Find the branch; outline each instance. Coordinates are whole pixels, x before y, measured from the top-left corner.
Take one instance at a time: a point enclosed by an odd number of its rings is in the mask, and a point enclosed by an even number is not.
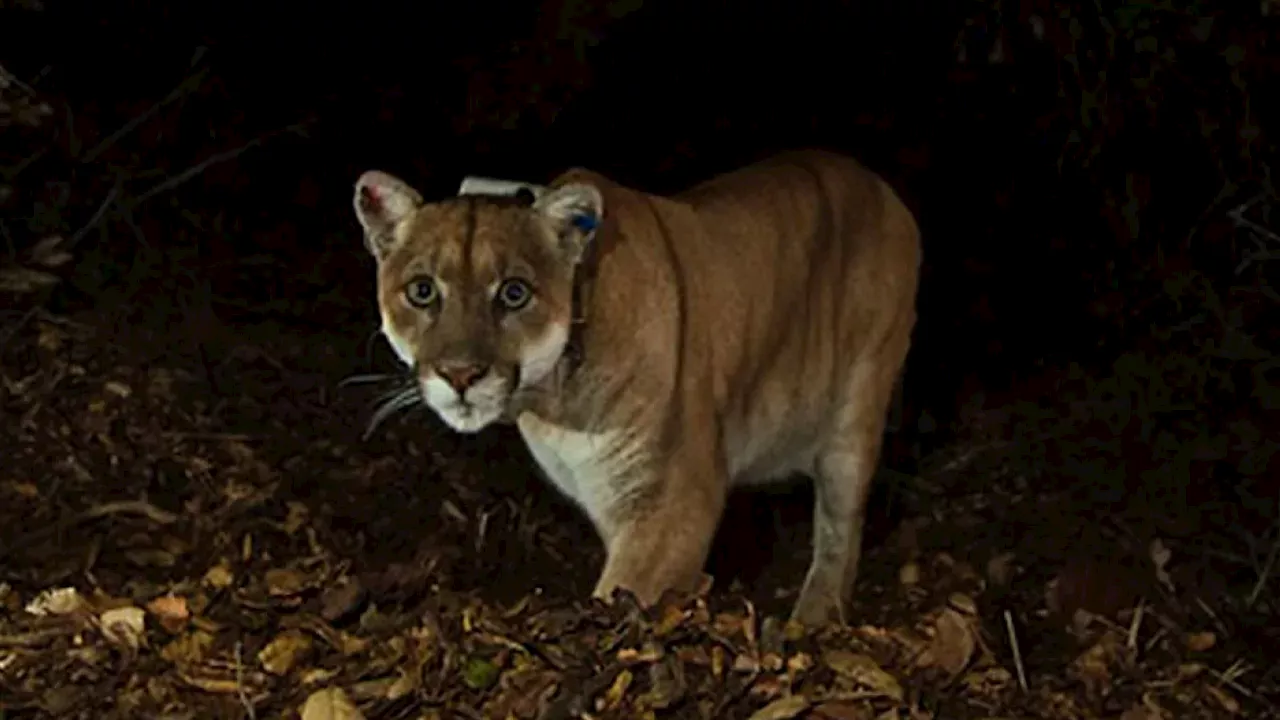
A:
[[[84,165],[90,163],[122,137],[135,129],[165,106],[199,87],[210,69],[205,67],[183,79],[169,94],[142,113],[130,120],[87,152],[81,160]]]
[[[130,209],[135,208],[157,195],[170,191],[190,180],[214,165],[231,160],[274,137],[287,133],[299,133],[312,121],[304,121],[262,135],[242,145],[213,155],[173,176],[169,177],[140,194],[129,203]]]
[[[120,184],[118,180],[114,185],[98,208],[87,223],[77,230],[67,242],[65,248],[69,249],[78,244],[91,229],[97,226],[104,216],[107,210],[115,200],[119,193],[120,189]]]

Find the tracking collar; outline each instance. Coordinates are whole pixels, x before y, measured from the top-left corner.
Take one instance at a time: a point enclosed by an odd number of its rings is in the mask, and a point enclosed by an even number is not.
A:
[[[571,321],[569,334],[564,353],[566,364],[566,376],[572,376],[585,360],[584,334],[587,321],[587,308],[590,286],[596,270],[597,249],[597,239],[593,236],[584,246],[582,254],[574,268],[571,292]],[[580,215],[573,218],[572,225],[584,234],[589,234],[599,228],[601,220],[593,215]]]

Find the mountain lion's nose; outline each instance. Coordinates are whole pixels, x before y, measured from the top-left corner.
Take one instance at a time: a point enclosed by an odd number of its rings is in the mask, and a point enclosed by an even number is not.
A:
[[[436,365],[436,372],[460,395],[479,381],[488,371],[489,367],[473,363],[451,363]]]

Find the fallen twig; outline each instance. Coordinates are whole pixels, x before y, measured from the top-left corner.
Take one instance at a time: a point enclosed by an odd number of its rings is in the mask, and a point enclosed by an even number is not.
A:
[[[1206,614],[1214,624],[1224,638],[1230,637],[1227,627],[1219,617],[1205,601],[1197,595],[1194,599],[1196,603]]]
[[[172,524],[178,520],[179,516],[159,508],[143,500],[131,500],[106,503],[92,507],[80,512],[64,523],[57,523],[37,529],[17,539],[6,547],[0,546],[0,559],[7,557],[17,548],[27,546],[47,535],[61,530],[68,526],[108,516],[120,514],[134,514],[141,515],[159,524]]]
[[[245,689],[244,674],[244,668],[242,660],[242,642],[236,641],[234,648],[234,658],[236,685],[237,695],[242,705],[245,709],[247,716],[250,720],[255,720],[256,716],[256,711]]]
[[[178,516],[155,506],[148,502],[140,500],[109,502],[87,509],[78,514],[75,521],[80,522],[116,514],[140,514],[155,522],[162,524],[172,524],[178,520]]]
[[[121,138],[138,127],[162,108],[177,99],[198,88],[203,82],[209,71],[207,66],[194,73],[188,75],[163,98],[145,111],[131,119],[84,154],[81,160],[83,164],[91,163],[101,154]]]
[[[307,122],[293,124],[257,137],[237,147],[212,155],[177,174],[169,177],[140,194],[129,203],[130,209],[136,208],[155,196],[172,190],[197,176],[214,165],[234,159],[245,152],[273,138],[286,133],[297,133],[311,123]]]
[[[213,441],[246,442],[258,439],[257,436],[241,433],[213,432],[178,431],[167,431],[162,433],[163,437],[179,440],[202,440]]]
[[[37,648],[45,645],[59,638],[79,632],[80,628],[73,625],[59,625],[22,633],[7,635],[0,634],[0,647],[10,647]]]
[[[1256,699],[1256,694],[1238,682],[1238,678],[1241,678],[1253,669],[1242,660],[1239,659],[1234,662],[1224,671],[1220,672],[1211,667],[1207,668],[1218,680],[1245,696],[1251,699]]]
[[[1139,603],[1135,609],[1133,618],[1128,631],[1127,638],[1127,647],[1132,650],[1136,650],[1139,630],[1143,619],[1145,608],[1145,599],[1140,599]]]
[[[116,200],[120,190],[120,183],[117,181],[112,187],[103,201],[89,220],[68,239],[64,246],[65,249],[73,248],[88,232],[99,224],[104,216],[108,207]]]
[[[0,349],[4,348],[8,343],[37,313],[38,306],[32,308],[25,313],[10,327],[4,331],[3,335],[0,335]]]
[[[1246,607],[1251,608],[1257,601],[1268,583],[1270,575],[1274,567],[1278,555],[1280,555],[1280,532],[1277,532],[1277,536],[1271,547],[1266,561],[1259,574],[1257,582],[1249,595],[1246,599]]]
[[[153,186],[128,202],[120,206],[119,210],[126,215],[153,197],[171,190],[192,179],[214,165],[234,159],[245,152],[279,135],[291,132],[298,132],[307,126],[309,122],[293,124],[275,131],[267,133],[237,147],[210,156],[177,174],[169,177]],[[120,192],[120,183],[117,182],[89,221],[77,231],[66,244],[68,248],[72,247],[101,222],[106,215],[106,211],[116,199]]]
[[[1258,235],[1274,242],[1280,243],[1280,235],[1262,225],[1244,217],[1244,213],[1252,206],[1267,196],[1266,192],[1255,196],[1227,213],[1227,217],[1239,227],[1244,227]]]
[[[1024,692],[1028,692],[1028,684],[1023,663],[1011,612],[1006,609],[1003,614],[1007,631],[1009,638],[1013,655],[1015,666],[1020,686]]]

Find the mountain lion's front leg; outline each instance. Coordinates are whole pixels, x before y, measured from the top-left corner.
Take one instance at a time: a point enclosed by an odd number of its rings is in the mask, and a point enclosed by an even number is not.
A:
[[[617,523],[606,538],[607,558],[593,595],[609,601],[615,589],[622,588],[633,592],[641,603],[651,606],[668,589],[685,592],[695,589],[700,579],[725,502],[727,483],[722,471],[715,470],[716,463],[673,457],[666,467],[654,469],[655,477],[648,478],[656,492],[619,514]]]

